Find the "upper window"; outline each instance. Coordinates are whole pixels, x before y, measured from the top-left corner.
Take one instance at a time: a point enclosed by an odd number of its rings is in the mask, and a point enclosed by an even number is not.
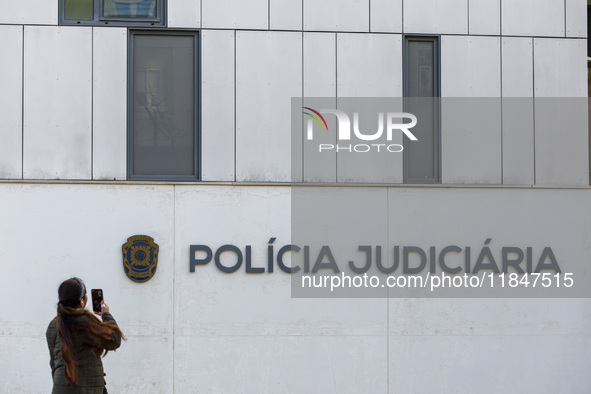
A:
[[[413,130],[419,141],[404,141],[404,183],[441,183],[440,149],[440,115],[439,102],[440,91],[439,78],[440,74],[439,59],[439,38],[430,36],[405,36],[404,45],[404,83],[405,111],[412,113],[421,120]]]
[[[135,180],[179,181],[194,181],[200,179],[199,158],[199,75],[197,58],[199,41],[198,33],[187,31],[132,31],[129,44],[128,114],[128,179]]]
[[[60,0],[60,24],[120,25],[129,26],[142,25],[165,26],[165,0]]]

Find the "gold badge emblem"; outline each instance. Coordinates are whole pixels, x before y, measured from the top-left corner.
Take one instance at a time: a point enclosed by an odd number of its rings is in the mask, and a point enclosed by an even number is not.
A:
[[[156,271],[159,247],[151,237],[143,235],[136,235],[128,238],[126,243],[122,246],[124,271],[129,278],[134,281],[140,283],[146,282],[153,277]]]

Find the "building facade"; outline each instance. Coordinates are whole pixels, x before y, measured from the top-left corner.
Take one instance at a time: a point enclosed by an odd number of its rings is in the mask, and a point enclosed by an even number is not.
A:
[[[589,298],[402,298],[398,297],[292,298],[292,276],[276,267],[273,273],[266,265],[268,248],[292,243],[293,188],[305,186],[330,195],[356,195],[371,208],[358,212],[375,228],[384,245],[465,245],[473,248],[515,246],[532,248],[535,260],[549,244],[561,264],[589,259],[591,224],[587,111],[587,4],[582,0],[93,0],[0,0],[0,137],[0,393],[43,393],[52,387],[44,329],[55,314],[58,284],[73,275],[83,278],[89,288],[100,288],[128,341],[104,359],[108,390],[121,393],[261,392],[545,392],[590,392],[591,313]],[[399,98],[416,96],[442,99],[427,148],[391,156],[378,175],[359,170],[340,155],[330,156],[320,171],[310,171],[293,160],[292,98],[334,100],[334,109],[347,98]],[[159,246],[157,274],[145,283],[134,283],[125,274],[120,248],[133,235],[150,235]],[[237,256],[221,253],[191,270],[191,245],[208,245],[214,254],[224,245],[235,245],[246,257],[246,245],[252,246],[251,263],[265,272],[247,272],[246,262],[230,274],[218,268],[233,265]],[[468,123],[458,122],[445,107],[490,100],[486,114],[475,113]],[[551,112],[559,105],[575,112],[568,122]]]

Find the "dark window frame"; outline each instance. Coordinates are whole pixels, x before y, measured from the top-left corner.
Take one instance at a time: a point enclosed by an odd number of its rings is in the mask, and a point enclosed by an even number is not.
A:
[[[190,30],[172,30],[156,29],[146,30],[128,29],[128,34],[127,97],[127,179],[134,181],[159,181],[188,182],[201,180],[201,78],[201,69],[199,60],[201,57],[201,38],[200,31]],[[134,66],[133,60],[134,48],[134,37],[140,35],[165,36],[194,36],[194,101],[195,105],[194,112],[194,175],[138,175],[133,173],[133,140],[134,80],[134,76],[133,72]]]
[[[433,102],[434,106],[434,130],[436,131],[434,136],[435,152],[435,157],[433,161],[436,168],[434,168],[435,178],[431,179],[413,178],[409,177],[409,158],[406,150],[403,151],[403,183],[408,184],[442,184],[441,157],[441,111],[440,107],[441,101],[441,35],[419,35],[413,34],[411,35],[403,35],[403,98],[409,97],[408,63],[409,61],[409,41],[413,41],[432,42],[434,50],[434,62],[433,66],[435,70],[434,75],[434,98]],[[404,110],[407,111],[407,100],[404,100]],[[408,142],[403,139],[403,145]]]
[[[93,0],[93,20],[83,20],[65,19],[65,0],[58,0],[59,4],[59,8],[58,12],[59,18],[59,25],[71,25],[94,26],[127,26],[131,27],[138,26],[148,27],[146,26],[163,27],[167,27],[167,0],[156,0],[156,18],[128,18],[106,17],[102,17],[104,0]]]

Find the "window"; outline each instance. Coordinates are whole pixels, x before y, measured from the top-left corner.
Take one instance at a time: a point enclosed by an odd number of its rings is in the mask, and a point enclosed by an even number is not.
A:
[[[440,92],[439,83],[440,77],[438,37],[418,36],[405,36],[404,45],[404,82],[405,112],[413,113],[421,121],[412,129],[419,141],[404,141],[404,183],[441,183],[440,158],[440,119],[439,100]]]
[[[194,32],[131,31],[129,48],[128,127],[128,179],[137,180],[179,180],[190,181],[199,179],[199,90],[199,78],[197,57],[198,51],[198,34]]]
[[[165,26],[165,0],[60,0],[60,24],[106,25],[125,26],[141,25],[160,26]]]

